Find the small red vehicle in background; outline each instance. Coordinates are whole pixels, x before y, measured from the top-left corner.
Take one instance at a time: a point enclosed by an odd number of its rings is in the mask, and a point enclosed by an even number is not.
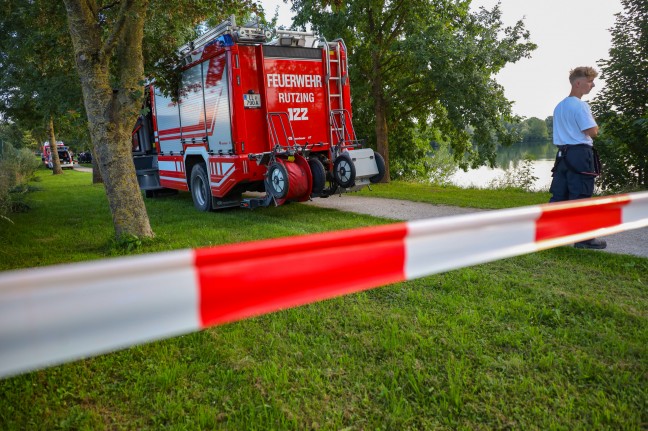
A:
[[[74,167],[75,161],[73,158],[73,153],[63,142],[59,141],[57,143],[57,150],[62,170],[63,169],[71,169]],[[53,169],[53,164],[51,151],[49,142],[45,142],[42,147],[42,160],[45,166],[50,169]]]

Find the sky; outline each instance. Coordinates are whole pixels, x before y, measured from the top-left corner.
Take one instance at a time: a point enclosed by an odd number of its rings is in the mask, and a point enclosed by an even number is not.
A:
[[[514,102],[513,113],[525,117],[537,117],[543,119],[551,115],[556,104],[569,94],[570,88],[568,76],[570,70],[579,66],[591,66],[600,69],[597,65],[599,60],[607,58],[611,43],[610,28],[614,26],[615,19],[614,14],[622,11],[621,0],[473,0],[472,6],[475,11],[480,5],[490,9],[499,2],[502,13],[502,19],[505,25],[513,25],[522,18],[531,34],[531,41],[538,46],[529,59],[521,59],[516,63],[507,65],[495,78],[504,87],[507,98]],[[260,0],[268,16],[273,16],[276,7],[279,6],[279,25],[291,25],[290,1],[287,5],[280,0]],[[586,101],[591,100],[605,84],[602,80],[596,79],[595,87],[589,95],[582,97]]]

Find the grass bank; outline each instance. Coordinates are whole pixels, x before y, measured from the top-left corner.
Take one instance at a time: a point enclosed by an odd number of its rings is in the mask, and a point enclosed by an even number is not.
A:
[[[268,315],[0,381],[0,429],[395,429],[645,429],[648,418],[648,260],[565,247],[467,268]],[[90,185],[90,174],[71,172],[55,177],[43,171],[31,199],[32,211],[12,216],[14,224],[0,224],[1,270],[101,258],[121,253],[111,245],[112,227],[102,187]],[[386,223],[381,219],[296,204],[253,211],[238,210],[206,214],[196,212],[188,194],[146,202],[157,239],[143,246],[138,253],[299,234]],[[473,206],[479,206],[490,191],[474,190]],[[411,187],[391,183],[384,193]],[[374,194],[383,193],[382,186],[374,188]],[[398,198],[413,198],[405,193]]]
[[[365,189],[359,192],[360,195],[394,199],[402,199],[439,205],[446,205],[487,209],[500,209],[521,206],[526,206],[547,203],[550,197],[549,192],[526,192],[519,189],[492,189],[462,188],[455,186],[439,186],[409,182],[396,181],[388,184],[380,184],[372,185],[370,190]]]

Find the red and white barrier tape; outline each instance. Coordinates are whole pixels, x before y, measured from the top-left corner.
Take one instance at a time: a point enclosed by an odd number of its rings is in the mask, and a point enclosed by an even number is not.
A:
[[[207,327],[453,269],[523,254],[648,225],[648,196],[648,192],[425,220],[297,237],[268,240],[192,250],[186,250],[0,273],[0,376],[7,376],[114,350],[145,342],[200,330]]]

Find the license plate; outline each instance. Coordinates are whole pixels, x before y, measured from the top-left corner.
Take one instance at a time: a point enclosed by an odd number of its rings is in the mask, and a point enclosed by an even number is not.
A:
[[[261,106],[261,101],[260,94],[244,94],[244,107],[247,108],[260,108]]]

